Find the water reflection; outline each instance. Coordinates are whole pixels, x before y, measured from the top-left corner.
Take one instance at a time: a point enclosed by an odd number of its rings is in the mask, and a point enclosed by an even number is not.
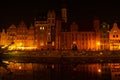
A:
[[[5,78],[2,80],[28,80],[26,79],[33,80],[120,80],[120,63],[100,63],[84,64],[57,64],[59,63],[54,64],[36,63],[22,63],[12,62],[8,62],[6,63],[10,65],[5,65],[2,63],[0,67],[0,78]],[[8,74],[8,71],[12,71],[13,72],[12,74]]]
[[[8,67],[9,63],[8,65],[8,61],[2,61],[0,58],[0,67],[4,68],[6,70],[8,74],[12,73],[10,69]]]

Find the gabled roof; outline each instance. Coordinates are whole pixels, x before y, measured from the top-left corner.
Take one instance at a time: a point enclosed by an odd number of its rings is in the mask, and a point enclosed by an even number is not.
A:
[[[7,29],[11,28],[15,28],[17,27],[13,24]]]
[[[111,30],[109,31],[118,30],[120,31],[120,30],[116,22],[112,24],[114,25],[113,26]]]

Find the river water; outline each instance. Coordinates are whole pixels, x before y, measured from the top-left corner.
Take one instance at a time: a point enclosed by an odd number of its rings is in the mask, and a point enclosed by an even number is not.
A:
[[[120,80],[120,63],[76,63],[78,64],[70,63],[65,63],[67,64],[61,63],[30,63],[20,63],[13,61],[15,62],[5,61],[1,61],[0,70],[0,80]]]

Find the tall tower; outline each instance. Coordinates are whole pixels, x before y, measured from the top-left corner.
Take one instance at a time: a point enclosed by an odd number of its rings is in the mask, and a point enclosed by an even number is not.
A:
[[[55,21],[56,15],[54,10],[49,10],[47,16],[48,20],[47,18],[49,24],[52,26],[56,25],[55,24]]]
[[[95,47],[96,45],[96,50],[100,50],[101,45],[100,40],[100,22],[99,17],[95,17],[93,22],[93,26],[95,30],[96,38],[96,42]]]
[[[67,12],[66,5],[62,5],[61,13],[62,21],[66,23],[67,23]]]
[[[49,10],[48,15],[47,13],[48,20],[47,18],[48,23],[48,27],[46,31],[47,33],[47,44],[48,48],[54,48],[55,46],[55,26],[56,20],[55,22],[56,16],[55,11],[53,10]]]
[[[93,26],[96,32],[98,32],[100,27],[100,22],[99,17],[95,17],[93,22]]]

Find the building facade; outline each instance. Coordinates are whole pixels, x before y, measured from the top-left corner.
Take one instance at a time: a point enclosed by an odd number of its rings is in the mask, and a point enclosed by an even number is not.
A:
[[[120,30],[116,22],[113,24],[113,26],[109,33],[109,37],[110,43],[109,42],[110,46],[110,50],[120,50]]]
[[[46,16],[47,17],[37,17],[34,19],[34,23],[29,26],[26,25],[24,21],[22,21],[17,25],[12,24],[6,31],[4,28],[0,34],[0,44],[3,45],[7,45],[11,43],[11,42],[15,42],[14,45],[10,46],[10,49],[50,49],[55,49],[68,50],[72,49],[85,50],[89,51],[89,50],[93,51],[98,50],[118,50],[120,49],[119,44],[120,46],[120,31],[117,25],[117,23],[114,23],[112,28],[110,31],[109,24],[105,23],[100,24],[100,19],[97,17],[94,18],[92,25],[86,26],[81,26],[77,23],[73,21],[74,22],[69,22],[67,18],[67,11],[66,7],[62,7],[61,10],[61,15],[58,16],[55,12],[54,10],[49,10]]]
[[[109,24],[105,23],[104,21],[102,24],[101,22],[100,33],[100,40],[101,48],[100,46],[101,50],[109,50],[110,49],[109,40],[109,32],[110,28]]]

